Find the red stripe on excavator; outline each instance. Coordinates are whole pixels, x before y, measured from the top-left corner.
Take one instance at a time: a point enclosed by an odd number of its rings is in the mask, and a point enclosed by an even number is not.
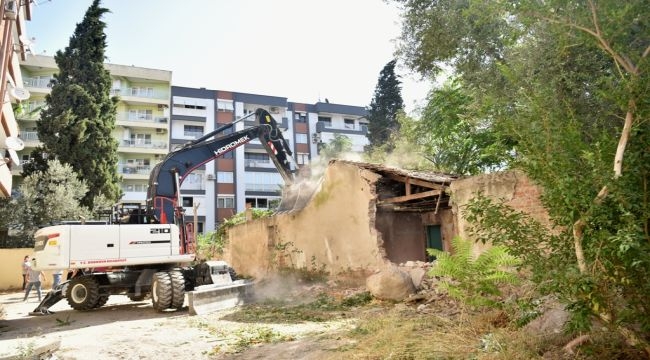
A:
[[[49,239],[56,237],[59,237],[60,235],[60,233],[55,233],[51,234],[48,234],[47,237]]]

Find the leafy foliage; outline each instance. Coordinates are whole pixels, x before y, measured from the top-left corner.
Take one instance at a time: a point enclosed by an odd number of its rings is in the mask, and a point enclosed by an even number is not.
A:
[[[352,148],[352,140],[348,137],[342,134],[335,133],[333,139],[329,143],[323,144],[319,144],[319,159],[325,163],[332,159],[337,158],[346,153],[351,152]]]
[[[218,256],[223,254],[227,239],[226,235],[228,230],[233,226],[247,222],[246,212],[241,212],[225,220],[220,225],[216,231],[215,231],[197,235],[198,253],[200,258],[205,259],[213,259]],[[255,219],[267,217],[273,214],[273,210],[251,209],[252,215],[252,219]]]
[[[438,88],[433,89],[428,96],[428,102],[423,111],[420,119],[415,120],[408,117],[402,117],[400,123],[400,134],[405,142],[415,147],[415,151],[432,163],[432,168],[438,171],[463,175],[476,174],[503,167],[509,157],[507,143],[499,140],[498,135],[491,126],[490,122],[481,117],[480,109],[473,109],[473,100],[471,94],[461,86],[459,81],[451,81]]]
[[[389,152],[392,150],[391,135],[398,131],[399,125],[397,118],[398,114],[403,111],[404,106],[401,94],[401,82],[395,72],[396,60],[393,60],[385,65],[381,72],[375,89],[374,96],[368,109],[368,139],[370,143],[367,147],[366,151],[370,151],[374,148],[384,146]]]
[[[36,171],[43,170],[45,154],[71,166],[89,185],[83,199],[83,204],[91,208],[95,198],[101,193],[112,202],[116,202],[121,198],[120,179],[117,173],[117,143],[112,134],[115,124],[117,98],[110,96],[111,80],[109,72],[104,67],[106,40],[104,32],[106,25],[100,18],[109,10],[100,6],[100,0],[95,0],[87,11],[82,22],[78,23],[74,33],[64,51],[59,50],[54,57],[59,69],[52,82],[52,89],[45,99],[46,106],[41,113],[41,119],[37,123],[37,128],[42,147],[35,150],[33,155],[37,160],[33,166],[27,166],[24,170],[24,175],[28,175]]]
[[[81,206],[80,202],[87,190],[87,186],[84,181],[78,179],[71,166],[63,164],[56,160],[49,160],[46,172],[37,172],[25,178],[19,189],[19,193],[13,200],[0,202],[0,209],[8,216],[4,219],[4,225],[18,233],[16,240],[6,246],[13,247],[33,247],[33,232],[40,226],[56,223],[62,220],[78,220],[82,217],[90,219],[91,213],[88,208]]]
[[[428,254],[436,257],[435,265],[429,270],[428,275],[441,277],[441,286],[448,291],[449,295],[471,306],[496,306],[498,297],[501,293],[498,285],[518,283],[518,279],[512,268],[520,265],[520,261],[514,256],[510,254],[505,246],[493,246],[483,252],[475,260],[472,254],[472,242],[461,238],[457,236],[452,239],[453,254],[436,249],[427,249]]]
[[[404,22],[400,51],[411,68],[425,75],[435,75],[445,66],[450,67],[471,97],[471,109],[480,109],[474,119],[489,119],[492,129],[511,144],[514,160],[510,165],[521,169],[543,189],[542,199],[556,231],[547,235],[523,218],[498,205],[490,211],[487,203],[474,207],[486,236],[497,243],[509,243],[513,252],[522,254],[532,267],[534,277],[548,290],[560,295],[574,312],[575,324],[589,326],[591,317],[598,317],[631,341],[639,341],[650,351],[650,317],[644,301],[650,289],[646,274],[650,271],[650,206],[648,200],[650,112],[648,58],[650,54],[650,7],[646,0],[623,4],[611,1],[570,2],[555,0],[540,2],[520,1],[508,2],[403,0]],[[527,230],[533,230],[542,237],[534,238]]]

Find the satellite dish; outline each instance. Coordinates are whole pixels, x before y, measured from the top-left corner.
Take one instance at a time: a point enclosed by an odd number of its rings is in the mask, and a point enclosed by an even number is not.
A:
[[[5,140],[5,147],[10,150],[19,151],[23,149],[24,149],[24,143],[20,138],[16,137],[7,137]]]
[[[31,95],[30,95],[29,91],[23,88],[14,87],[10,87],[8,90],[9,95],[15,99],[19,101],[23,101],[29,99]]]

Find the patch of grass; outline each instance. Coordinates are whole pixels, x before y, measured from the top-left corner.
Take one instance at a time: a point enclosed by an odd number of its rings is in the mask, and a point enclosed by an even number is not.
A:
[[[57,324],[55,325],[60,326],[68,326],[77,320],[70,320],[70,315],[68,315],[65,320],[58,318],[55,319]]]
[[[276,299],[270,299],[259,303],[243,306],[238,312],[226,316],[227,320],[245,322],[284,323],[297,323],[309,321],[316,322],[323,322],[347,317],[346,312],[354,308],[368,304],[372,301],[372,297],[369,292],[365,292],[358,294],[339,300],[323,292],[317,295],[317,297],[312,301],[300,304],[292,304],[288,302]]]

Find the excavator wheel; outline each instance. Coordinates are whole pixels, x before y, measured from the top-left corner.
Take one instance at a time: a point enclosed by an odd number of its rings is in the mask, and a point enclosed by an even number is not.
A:
[[[170,271],[169,273],[171,280],[172,290],[172,294],[171,309],[181,309],[183,306],[185,298],[185,280],[182,271]]]
[[[99,289],[99,285],[96,279],[91,276],[82,276],[71,279],[67,288],[66,295],[68,304],[75,310],[83,311],[90,310],[96,307],[96,306],[100,300]]]
[[[95,306],[95,308],[99,308],[105,305],[107,302],[109,298],[109,295],[100,295],[98,300]]]
[[[161,312],[171,307],[172,301],[172,282],[170,274],[167,272],[158,272],[153,275],[152,289],[151,293],[153,308],[157,311]]]

